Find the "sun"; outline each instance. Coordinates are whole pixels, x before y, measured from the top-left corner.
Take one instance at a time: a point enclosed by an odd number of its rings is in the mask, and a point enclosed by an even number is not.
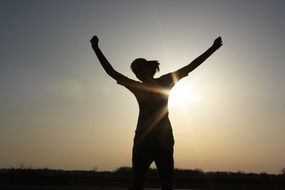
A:
[[[171,107],[175,107],[177,106],[182,107],[186,107],[187,104],[191,102],[195,101],[196,98],[192,92],[190,85],[185,84],[181,83],[177,83],[172,89],[170,92],[169,99],[169,106]]]

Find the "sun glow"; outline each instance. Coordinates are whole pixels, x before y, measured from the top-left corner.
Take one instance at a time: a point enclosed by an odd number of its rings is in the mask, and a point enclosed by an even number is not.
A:
[[[189,85],[186,85],[182,83],[177,83],[170,92],[169,101],[169,106],[172,107],[178,106],[181,107],[185,107],[188,103],[197,101],[197,97],[195,97]]]

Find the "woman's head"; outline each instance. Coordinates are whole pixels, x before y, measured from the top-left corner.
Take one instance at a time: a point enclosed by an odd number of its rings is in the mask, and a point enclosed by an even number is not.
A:
[[[155,60],[147,61],[146,59],[142,58],[138,58],[134,60],[131,65],[131,68],[134,73],[139,80],[143,81],[148,78],[151,77],[152,79],[154,75],[158,70],[159,72],[159,64],[157,60]]]

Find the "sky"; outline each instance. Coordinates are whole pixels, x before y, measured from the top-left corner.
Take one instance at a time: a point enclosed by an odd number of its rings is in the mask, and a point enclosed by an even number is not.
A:
[[[138,114],[138,106],[134,97],[128,90],[120,86],[104,72],[91,47],[89,41],[93,35],[98,35],[100,48],[116,70],[131,78],[136,79],[129,67],[131,62],[138,57],[159,60],[161,66],[157,77],[185,66],[211,46],[216,37],[222,36],[224,45],[199,67],[176,85],[170,93],[169,112],[175,138],[175,167],[190,169],[198,168],[207,171],[234,171],[279,173],[285,166],[285,84],[285,65],[284,61],[285,25],[284,1],[243,0],[239,1],[212,0],[196,1],[181,0],[177,1],[129,0],[116,1],[32,0],[0,0],[0,142],[0,168],[21,167],[89,170],[95,168],[99,170],[112,170],[122,166],[131,166],[131,151]]]

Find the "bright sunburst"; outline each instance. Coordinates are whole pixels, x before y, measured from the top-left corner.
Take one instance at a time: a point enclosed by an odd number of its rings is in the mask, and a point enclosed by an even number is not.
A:
[[[172,107],[177,106],[181,107],[185,107],[187,103],[195,101],[196,98],[195,97],[193,94],[191,89],[190,86],[182,83],[177,83],[170,92],[169,101],[169,106]]]

